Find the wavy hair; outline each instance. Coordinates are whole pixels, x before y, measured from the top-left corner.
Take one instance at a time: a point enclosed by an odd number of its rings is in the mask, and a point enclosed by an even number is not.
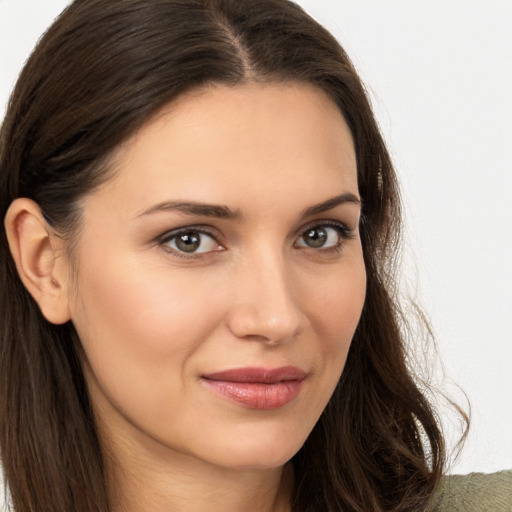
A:
[[[359,187],[363,205],[361,236],[367,275],[367,297],[341,379],[327,407],[306,442],[293,459],[296,480],[293,498],[293,511],[401,511],[424,510],[445,466],[445,446],[437,416],[407,364],[408,339],[396,292],[396,256],[400,243],[401,208],[395,173],[362,84],[347,55],[333,36],[290,0],[75,0],[45,33],[23,69],[10,100],[0,135],[0,215],[2,219],[14,198],[27,197],[37,202],[56,230],[72,244],[80,228],[80,199],[110,178],[109,158],[117,147],[161,109],[186,91],[213,83],[233,86],[251,81],[309,83],[324,91],[339,108],[351,131],[356,151]],[[3,230],[0,239],[0,446],[5,476],[15,512],[106,512],[112,509],[105,471],[105,447],[101,446],[79,355],[80,341],[72,324],[54,325],[47,322],[19,278]]]

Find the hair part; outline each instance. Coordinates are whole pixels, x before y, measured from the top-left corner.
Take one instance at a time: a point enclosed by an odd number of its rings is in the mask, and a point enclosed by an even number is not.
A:
[[[293,458],[296,477],[294,511],[403,511],[424,509],[443,472],[445,460],[444,441],[433,408],[415,382],[406,363],[406,341],[396,294],[396,255],[399,248],[401,209],[395,174],[361,82],[343,49],[334,38],[296,4],[285,0],[75,0],[44,35],[23,70],[11,98],[0,136],[0,212],[3,217],[14,198],[25,197],[35,200],[55,230],[69,242],[70,254],[80,231],[80,201],[117,172],[111,161],[116,149],[164,107],[188,91],[214,84],[233,86],[250,81],[308,83],[324,91],[339,108],[352,133],[356,152],[359,188],[363,203],[361,234],[368,286],[366,301],[342,376],[329,404],[302,449]],[[61,327],[47,322],[20,281],[3,232],[0,242],[0,310],[3,319],[0,329],[0,450],[15,512],[105,512],[111,509],[105,450],[101,444],[81,365],[80,342],[71,321]]]

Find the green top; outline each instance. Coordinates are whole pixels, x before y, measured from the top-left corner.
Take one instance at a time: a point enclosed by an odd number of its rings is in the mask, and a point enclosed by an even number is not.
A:
[[[429,511],[434,512],[512,512],[512,470],[489,474],[473,473],[466,475],[453,475],[444,477],[439,490],[433,500],[433,504]]]

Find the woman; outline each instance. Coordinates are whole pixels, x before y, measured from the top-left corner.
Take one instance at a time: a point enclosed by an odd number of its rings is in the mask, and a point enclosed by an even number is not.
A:
[[[235,510],[254,511],[425,510],[440,480],[445,461],[444,441],[433,410],[406,363],[405,323],[396,299],[394,262],[400,234],[400,203],[394,172],[358,76],[336,40],[295,5],[285,0],[75,0],[44,36],[19,78],[3,125],[0,144],[1,212],[6,225],[1,244],[1,447],[3,464],[15,511],[86,511]]]

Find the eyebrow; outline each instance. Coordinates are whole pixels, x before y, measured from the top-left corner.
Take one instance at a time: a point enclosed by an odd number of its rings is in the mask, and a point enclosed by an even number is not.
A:
[[[221,205],[198,202],[173,200],[175,201],[166,201],[152,206],[136,216],[141,217],[159,212],[174,211],[178,211],[185,214],[202,216],[230,220],[241,220],[242,214],[240,210],[234,210],[225,205]],[[345,203],[361,204],[361,200],[355,194],[347,192],[326,200],[322,202],[309,207],[302,211],[301,218],[304,218],[328,211],[336,207]]]
[[[301,217],[303,218],[319,214],[330,210],[338,206],[346,203],[350,203],[355,204],[359,206],[361,205],[361,200],[359,197],[352,193],[347,192],[339,195],[317,204],[307,208],[302,212]]]
[[[218,218],[221,219],[235,220],[239,219],[243,216],[239,210],[235,210],[223,205],[218,205],[199,202],[185,201],[165,201],[167,202],[160,203],[145,210],[136,217],[140,217],[159,212],[172,211],[178,211],[186,214]]]

